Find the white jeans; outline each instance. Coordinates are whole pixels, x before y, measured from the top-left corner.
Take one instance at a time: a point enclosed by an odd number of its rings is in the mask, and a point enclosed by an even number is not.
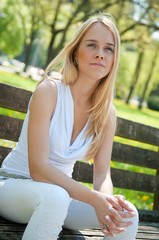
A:
[[[14,221],[20,223],[28,223],[22,239],[25,240],[56,240],[63,226],[66,228],[71,229],[98,228],[99,226],[98,220],[95,213],[94,208],[89,205],[79,201],[75,200],[71,200],[67,192],[62,188],[58,186],[50,184],[32,181],[33,180],[11,179],[5,180],[0,180],[0,215],[9,220]],[[136,216],[130,219],[134,223],[128,227],[126,232],[120,234],[115,237],[105,237],[104,240],[135,240],[135,238],[138,226],[138,214],[136,210]]]

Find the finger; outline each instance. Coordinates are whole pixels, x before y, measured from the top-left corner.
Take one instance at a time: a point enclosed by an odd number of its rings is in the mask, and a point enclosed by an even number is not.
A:
[[[105,235],[109,236],[113,236],[111,232],[110,232],[107,224],[104,224],[100,222],[100,226],[101,230]]]
[[[110,226],[108,227],[111,228],[113,230],[115,230],[117,227],[110,217],[111,216],[107,215],[105,216],[106,222],[106,226]]]
[[[107,202],[108,200],[109,202],[114,208],[118,210],[122,210],[122,207],[119,203],[118,199],[114,197],[111,196],[110,198],[107,198]]]
[[[121,195],[113,195],[118,199],[124,201],[125,201],[125,196]]]
[[[120,224],[118,223],[115,225],[113,221],[111,220],[109,216],[106,216],[106,221],[103,222],[105,222],[104,224],[100,224],[101,228],[101,230],[105,235],[110,236],[115,236],[115,235],[120,233],[126,231],[125,226],[127,227],[128,224],[123,222],[123,226],[125,227],[121,227],[121,222]],[[105,223],[107,222],[108,224]]]
[[[120,214],[121,211],[119,211],[113,208],[114,207],[109,207],[108,210],[109,210],[109,214],[107,215],[109,215],[115,219],[117,221],[121,221],[122,219],[122,218]]]
[[[111,229],[110,229],[108,225],[103,224],[103,228],[102,226],[101,231],[107,236],[113,236],[114,238],[115,234]]]
[[[121,218],[131,218],[135,216],[135,213],[133,212],[122,211],[118,211],[118,215],[119,214]]]
[[[125,227],[129,226],[131,224],[127,222],[122,221],[124,222],[118,222],[113,220],[115,219],[110,219],[112,218],[108,215],[107,214],[105,218],[107,223],[106,225],[109,230],[111,230],[111,232],[118,233],[125,231]]]
[[[135,213],[133,208],[130,203],[126,200],[124,201],[120,199],[118,199],[120,204],[122,207],[124,209],[130,212]]]
[[[132,222],[130,221],[122,221],[120,222],[115,222],[115,223],[117,227],[117,229],[123,228],[127,228],[128,226],[132,225]]]

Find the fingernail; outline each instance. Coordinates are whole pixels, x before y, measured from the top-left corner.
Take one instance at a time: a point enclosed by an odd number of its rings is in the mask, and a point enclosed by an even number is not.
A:
[[[123,232],[126,232],[128,230],[125,228],[124,227]]]
[[[113,212],[113,208],[111,206],[109,207],[107,208],[112,212]]]

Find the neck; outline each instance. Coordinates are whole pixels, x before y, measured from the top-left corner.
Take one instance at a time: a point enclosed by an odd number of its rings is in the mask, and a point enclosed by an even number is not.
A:
[[[97,83],[93,85],[90,80],[88,81],[85,79],[77,79],[75,83],[70,85],[70,87],[74,101],[75,102],[79,104],[91,104],[91,101],[92,95],[96,87],[98,82]]]

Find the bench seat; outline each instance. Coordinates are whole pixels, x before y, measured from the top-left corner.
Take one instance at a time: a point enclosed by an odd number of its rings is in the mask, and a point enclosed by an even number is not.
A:
[[[19,224],[8,221],[1,217],[0,218],[0,239],[3,240],[21,240],[22,236],[23,233],[26,226],[25,224]],[[60,235],[59,240],[103,240],[103,236],[102,232],[98,229],[86,229],[78,231],[63,229],[63,230]],[[159,240],[159,222],[149,222],[141,221],[139,224],[138,232],[136,240]]]

